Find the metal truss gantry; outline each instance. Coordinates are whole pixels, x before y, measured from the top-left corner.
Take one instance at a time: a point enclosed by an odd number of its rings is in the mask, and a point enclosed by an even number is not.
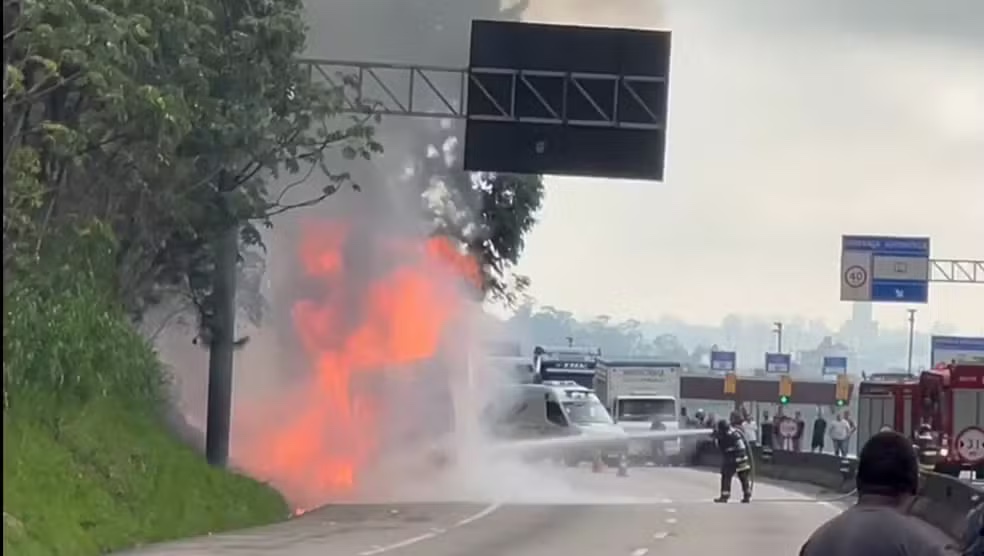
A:
[[[938,259],[930,259],[930,282],[960,283],[971,284],[984,284],[984,260]]]
[[[489,68],[459,68],[406,64],[377,63],[314,59],[301,59],[309,68],[312,79],[321,79],[344,94],[344,110],[357,113],[420,117],[658,130],[665,129],[666,78],[651,76]],[[470,105],[482,105],[481,109],[467,110]]]

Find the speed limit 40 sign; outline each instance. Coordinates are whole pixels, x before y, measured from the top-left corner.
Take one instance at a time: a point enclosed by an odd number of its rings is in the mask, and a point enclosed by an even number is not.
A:
[[[865,286],[868,281],[868,270],[859,265],[854,265],[847,268],[844,277],[844,281],[847,286],[853,288],[860,288]]]
[[[872,255],[867,252],[846,251],[842,253],[840,275],[841,301],[869,301],[871,297],[871,283]]]

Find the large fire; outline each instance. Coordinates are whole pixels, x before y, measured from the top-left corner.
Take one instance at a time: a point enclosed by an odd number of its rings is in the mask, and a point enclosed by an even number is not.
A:
[[[262,411],[248,411],[247,437],[237,441],[237,459],[250,473],[279,487],[295,503],[309,506],[347,497],[357,490],[369,469],[385,454],[393,435],[388,429],[406,417],[391,405],[394,388],[412,391],[410,385],[422,374],[430,373],[447,383],[452,365],[447,365],[438,373],[432,373],[434,362],[451,339],[449,331],[458,331],[468,305],[461,286],[478,280],[478,270],[473,260],[442,238],[380,240],[378,234],[367,234],[348,224],[336,222],[309,222],[303,225],[298,254],[306,285],[293,307],[293,325],[311,372],[288,393],[264,402]],[[353,270],[352,255],[391,261],[370,272]],[[436,391],[447,385],[423,382],[423,388]]]

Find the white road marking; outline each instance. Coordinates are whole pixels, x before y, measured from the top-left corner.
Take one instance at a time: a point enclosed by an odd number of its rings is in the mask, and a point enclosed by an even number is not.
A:
[[[500,504],[491,504],[475,514],[466,517],[456,522],[450,527],[446,529],[440,528],[432,528],[430,532],[411,537],[391,544],[382,546],[374,545],[368,550],[359,553],[359,556],[374,556],[402,548],[427,540],[434,538],[447,532],[448,530],[464,526],[486,517],[499,509]]]
[[[674,508],[667,508],[664,510],[668,513],[675,513],[678,511]]]
[[[638,548],[634,550],[631,552],[631,556],[644,556],[649,552],[649,548],[641,547],[643,548]]]
[[[360,553],[360,556],[372,556],[408,546],[438,536],[434,533],[425,533],[420,535],[413,537],[388,545],[382,546],[366,551]]]
[[[677,519],[675,518],[668,518],[664,521],[669,524],[673,524],[677,523]]]
[[[821,500],[816,500],[815,497],[795,492],[790,492],[791,498],[790,502],[794,502],[797,500],[801,500],[805,502],[812,502],[818,505],[826,508],[836,513],[842,513],[845,509],[832,502]],[[763,501],[769,501],[768,499]]]
[[[483,518],[498,510],[501,504],[496,503],[488,506],[475,514],[462,519],[453,525],[453,527],[458,527],[466,525]]]
[[[670,535],[669,534],[668,532],[657,532],[653,534],[653,539],[656,540],[661,540],[666,538]]]

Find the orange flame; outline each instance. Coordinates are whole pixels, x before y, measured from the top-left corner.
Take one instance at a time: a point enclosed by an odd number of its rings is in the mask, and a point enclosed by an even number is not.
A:
[[[464,297],[455,286],[465,281],[476,284],[480,273],[473,259],[460,253],[451,242],[441,237],[412,242],[361,237],[352,227],[336,222],[310,222],[304,225],[298,252],[302,271],[317,293],[294,303],[292,315],[298,341],[312,370],[312,378],[283,399],[272,400],[271,406],[287,407],[287,416],[273,416],[270,411],[251,416],[252,425],[237,458],[248,472],[279,487],[292,501],[321,504],[354,493],[365,471],[381,454],[385,426],[389,419],[370,378],[382,376],[398,380],[419,370],[419,364],[437,357],[448,332],[464,312]],[[348,252],[356,239],[360,250],[368,249],[398,261],[364,285],[349,269]]]

